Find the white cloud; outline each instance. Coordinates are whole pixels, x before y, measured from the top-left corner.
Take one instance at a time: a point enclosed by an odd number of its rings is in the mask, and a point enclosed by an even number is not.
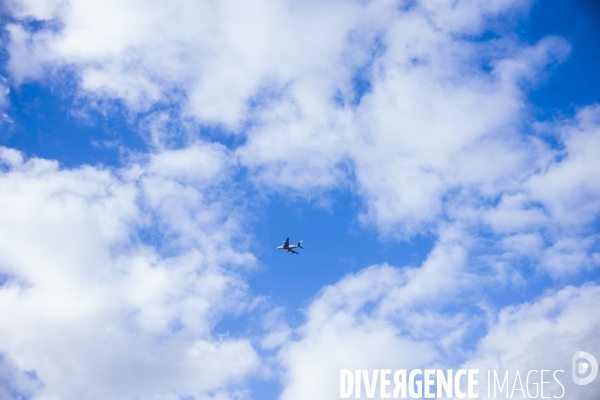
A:
[[[485,201],[515,187],[547,158],[546,151],[540,143],[521,134],[526,119],[523,83],[537,80],[547,64],[565,58],[569,45],[557,38],[549,38],[529,47],[505,40],[483,42],[457,38],[454,28],[440,29],[430,21],[431,14],[417,7],[405,13],[392,12],[379,31],[378,41],[380,48],[365,65],[365,76],[371,87],[357,105],[351,105],[355,95],[350,88],[339,85],[324,93],[322,84],[314,82],[293,83],[282,97],[260,111],[257,124],[250,129],[246,145],[238,150],[242,163],[252,168],[261,184],[292,189],[310,196],[327,188],[352,187],[364,200],[368,209],[362,217],[364,222],[376,225],[383,233],[405,238],[434,228],[447,211],[445,204],[466,191],[474,198],[466,201]]]
[[[399,335],[393,322],[381,317],[377,311],[379,302],[392,288],[401,286],[406,277],[397,270],[388,266],[375,266],[362,271],[358,275],[346,277],[333,286],[326,287],[310,306],[307,311],[307,322],[298,332],[301,336],[299,340],[290,342],[281,350],[279,355],[281,362],[286,370],[284,391],[280,397],[284,400],[312,398],[317,399],[330,399],[339,396],[339,369],[367,369],[390,368],[398,366],[402,363],[408,367],[417,367],[419,362],[432,362],[436,354],[430,344],[425,341]],[[372,307],[375,311],[371,312],[367,311]]]
[[[6,80],[0,76],[0,109],[1,109],[5,108],[8,104],[8,95],[10,92],[7,86],[6,85]]]
[[[557,277],[597,268],[600,255],[597,251],[598,237],[593,225],[600,214],[600,185],[593,177],[599,172],[600,168],[596,155],[599,150],[600,128],[598,121],[600,110],[599,106],[590,106],[580,110],[572,120],[560,121],[552,125],[547,125],[544,129],[557,136],[560,148],[555,150],[548,149],[538,168],[525,175],[520,184],[503,193],[498,204],[482,213],[481,218],[502,240],[504,250],[511,254],[519,254],[536,260],[540,267]],[[531,246],[523,246],[523,242],[516,239],[525,237],[534,238]]]
[[[365,13],[386,7],[386,2],[366,6],[351,2],[277,2],[266,0],[249,4],[242,1],[220,3],[179,0],[170,2],[102,1],[85,1],[53,3],[33,2],[9,5],[15,16],[24,22],[31,18],[53,21],[47,28],[33,33],[23,24],[9,24],[10,41],[8,47],[11,56],[8,67],[17,82],[42,77],[45,71],[57,71],[66,66],[75,71],[81,80],[81,88],[90,95],[106,96],[124,100],[133,110],[142,110],[157,102],[174,100],[180,102],[185,111],[205,123],[221,123],[235,130],[245,118],[249,101],[264,88],[278,87],[300,79],[318,79],[319,75],[331,77],[341,65],[340,54],[346,47],[347,37]],[[355,50],[344,55],[344,62],[353,62]]]
[[[600,299],[600,289],[597,285],[589,284],[578,288],[568,287],[562,290],[549,293],[536,301],[506,308],[499,312],[495,321],[490,324],[489,333],[479,342],[477,350],[465,365],[470,368],[475,368],[495,370],[503,374],[508,369],[511,374],[511,385],[517,370],[523,371],[547,369],[565,371],[557,375],[565,388],[565,398],[595,399],[600,391],[600,384],[598,380],[587,386],[578,386],[573,383],[571,376],[571,362],[573,354],[578,351],[587,351],[598,357],[600,342],[597,333],[600,323],[600,313],[595,305]],[[560,396],[562,389],[555,384],[546,386],[548,390],[555,389],[554,396]],[[486,390],[486,381],[482,379],[482,389]],[[535,387],[531,386],[531,394],[535,393]],[[551,376],[545,375],[549,378],[554,382]]]
[[[600,211],[600,183],[594,178],[600,171],[600,162],[597,155],[600,150],[600,106],[596,105],[579,110],[573,122],[567,121],[566,126],[559,126],[560,137],[564,150],[558,154],[562,157],[547,166],[547,170],[531,178],[528,186],[532,198],[544,204],[551,217],[566,228],[576,227],[588,223],[591,216],[597,215]]]
[[[121,99],[135,112],[157,104],[175,104],[185,117],[193,116],[198,124],[219,124],[238,132],[248,121],[247,141],[237,152],[242,166],[249,167],[258,184],[311,196],[336,187],[351,187],[363,198],[367,207],[362,221],[375,224],[382,232],[405,238],[433,228],[446,211],[445,202],[464,189],[489,199],[513,188],[543,160],[547,150],[519,134],[525,122],[523,85],[538,80],[547,64],[565,58],[569,45],[557,38],[547,38],[530,47],[508,38],[480,41],[470,39],[491,26],[496,15],[525,13],[528,2],[508,1],[415,2],[403,10],[389,0],[364,3],[348,1],[284,3],[265,0],[250,6],[242,2],[217,3],[180,1],[142,3],[131,1],[108,3],[90,0],[67,3],[25,3],[9,6],[21,21],[34,18],[52,21],[47,28],[33,32],[25,23],[9,23],[9,71],[16,82],[50,76],[66,68],[80,77],[80,89],[88,96]],[[360,70],[371,89],[359,100],[353,82]]]
[[[39,383],[32,374],[28,374],[18,370],[15,366],[13,362],[5,357],[0,357],[0,400],[7,400],[14,399],[15,396],[29,397],[38,389]]]
[[[3,148],[1,154],[5,168],[0,178],[0,208],[11,211],[0,213],[0,270],[6,280],[0,288],[0,307],[3,317],[0,323],[0,352],[7,355],[20,371],[34,371],[41,384],[33,397],[71,399],[87,397],[125,398],[165,398],[188,395],[207,396],[213,391],[229,398],[240,398],[234,388],[261,363],[250,342],[243,338],[214,337],[212,329],[224,313],[240,312],[249,306],[246,286],[235,273],[236,266],[252,267],[254,256],[236,249],[233,243],[238,236],[235,217],[222,211],[225,199],[213,200],[204,196],[216,188],[209,178],[212,174],[227,174],[226,154],[215,146],[198,144],[188,150],[168,152],[151,157],[149,162],[114,171],[86,166],[74,170],[60,169],[58,163],[41,159],[24,159],[17,151]],[[194,173],[180,174],[178,168],[181,158],[189,157],[188,152],[199,158]],[[163,248],[152,247],[152,239],[143,242],[138,237],[146,228],[147,235],[155,235]]]
[[[466,255],[466,249],[461,242],[462,234],[448,230],[437,244],[422,266],[397,268],[386,264],[372,266],[342,278],[336,284],[324,287],[305,311],[306,322],[296,330],[290,341],[279,350],[278,357],[285,370],[283,380],[285,387],[281,397],[285,400],[309,398],[330,399],[339,395],[339,369],[413,369],[434,365],[446,365],[453,359],[462,359],[465,355],[465,340],[472,330],[484,321],[482,310],[470,310],[472,304],[486,289],[485,279],[474,275]]]
[[[10,103],[9,96],[10,90],[8,87],[6,79],[0,75],[0,123],[6,121],[10,121],[10,118],[6,112],[6,110]],[[0,46],[2,43],[0,40]]]
[[[600,314],[595,306],[600,295],[598,286],[590,284],[577,288],[571,287],[549,293],[534,301],[500,309],[483,307],[478,311],[471,308],[482,306],[495,283],[482,281],[458,292],[447,291],[453,284],[440,276],[454,268],[460,268],[460,263],[445,268],[435,276],[449,287],[440,289],[434,282],[429,286],[418,281],[427,278],[427,265],[420,269],[394,268],[386,265],[369,267],[353,275],[346,276],[334,285],[326,287],[309,306],[306,312],[306,323],[297,330],[295,339],[282,348],[279,354],[280,361],[286,369],[282,399],[329,399],[339,396],[340,369],[392,369],[480,369],[478,389],[484,397],[487,390],[487,370],[495,371],[502,376],[506,370],[510,371],[512,384],[516,371],[538,370],[537,381],[540,369],[565,371],[558,374],[569,398],[593,399],[598,395],[598,382],[586,387],[576,387],[571,378],[571,359],[574,353],[581,350],[594,353],[599,347],[597,332],[600,322]],[[550,390],[558,397],[562,389],[546,374],[553,384],[545,386],[546,396]],[[487,321],[486,333],[473,335],[473,330]],[[428,291],[425,295],[409,290],[412,284]],[[397,302],[399,292],[409,301]],[[375,398],[380,398],[378,389]]]

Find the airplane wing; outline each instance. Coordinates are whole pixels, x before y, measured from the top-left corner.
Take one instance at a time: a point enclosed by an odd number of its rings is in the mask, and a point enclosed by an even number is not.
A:
[[[295,254],[299,254],[299,253],[291,249],[288,249],[287,251]]]
[[[289,238],[286,238],[286,239],[283,245],[284,247],[285,248],[289,247]]]

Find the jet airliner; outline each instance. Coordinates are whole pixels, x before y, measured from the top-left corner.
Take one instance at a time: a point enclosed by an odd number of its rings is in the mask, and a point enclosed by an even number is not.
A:
[[[299,244],[294,245],[290,245],[289,242],[289,238],[286,238],[285,242],[280,246],[277,247],[277,249],[282,249],[294,254],[300,254],[292,249],[299,248],[304,248],[300,245],[302,244],[302,240],[297,243]]]

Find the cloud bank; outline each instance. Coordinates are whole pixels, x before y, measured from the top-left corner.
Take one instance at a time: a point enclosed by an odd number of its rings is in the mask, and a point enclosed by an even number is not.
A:
[[[4,211],[0,222],[2,282],[0,293],[2,351],[20,371],[32,371],[40,387],[39,398],[129,397],[161,398],[231,392],[230,385],[241,381],[261,363],[248,339],[215,336],[211,330],[223,314],[250,307],[246,284],[238,276],[237,269],[253,267],[255,257],[235,247],[237,220],[223,209],[224,201],[207,199],[215,175],[223,175],[223,155],[218,147],[200,144],[185,150],[185,154],[163,152],[141,165],[132,165],[126,170],[99,169],[87,166],[72,170],[61,169],[57,163],[41,159],[27,159],[14,150],[3,148],[0,203]],[[200,164],[195,175],[190,177],[180,171],[181,162],[191,155],[212,161],[210,168]],[[161,246],[153,244],[152,234]]]

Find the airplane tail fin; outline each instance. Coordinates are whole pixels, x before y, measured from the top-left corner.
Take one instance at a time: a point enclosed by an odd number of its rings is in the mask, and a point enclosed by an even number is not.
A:
[[[298,242],[297,247],[298,247],[303,249],[302,244],[302,240]]]

